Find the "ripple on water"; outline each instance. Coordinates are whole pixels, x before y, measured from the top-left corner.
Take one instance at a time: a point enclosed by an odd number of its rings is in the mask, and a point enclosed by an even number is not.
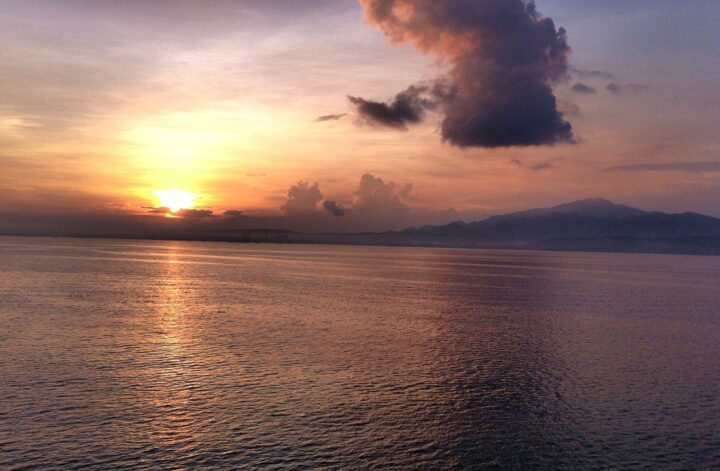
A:
[[[720,467],[720,289],[720,258],[704,257],[420,249],[4,238],[0,257],[0,469],[130,468],[399,469],[626,469],[630,468],[711,469]]]

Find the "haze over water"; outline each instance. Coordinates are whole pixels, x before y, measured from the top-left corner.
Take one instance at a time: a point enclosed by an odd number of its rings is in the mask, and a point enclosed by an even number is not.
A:
[[[720,257],[274,245],[25,238],[0,238],[0,469],[134,468],[161,469],[192,467],[290,469],[444,469],[449,468],[566,469],[719,469],[720,461]]]

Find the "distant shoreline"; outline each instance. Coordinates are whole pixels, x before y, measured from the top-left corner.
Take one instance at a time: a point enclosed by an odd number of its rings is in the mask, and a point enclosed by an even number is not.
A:
[[[474,246],[469,240],[443,241],[428,239],[423,240],[415,239],[409,243],[401,243],[398,239],[392,240],[392,235],[398,235],[402,233],[365,233],[359,234],[305,233],[285,231],[261,230],[251,230],[252,233],[261,232],[291,234],[298,237],[280,238],[247,238],[184,236],[136,236],[132,235],[34,234],[10,233],[0,234],[0,237],[17,237],[63,239],[83,239],[162,242],[188,242],[244,244],[344,246],[403,248],[435,248],[450,249],[555,252],[600,253],[666,255],[720,256],[720,240],[709,238],[709,247],[689,243],[674,239],[645,239],[627,240],[627,238],[611,238],[591,240],[558,240],[526,245],[493,244],[488,241],[479,241]],[[632,244],[644,244],[639,247]]]

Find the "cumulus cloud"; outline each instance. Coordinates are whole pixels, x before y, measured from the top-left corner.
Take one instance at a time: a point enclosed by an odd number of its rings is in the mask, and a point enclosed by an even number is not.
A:
[[[427,85],[412,86],[399,94],[389,104],[350,96],[358,114],[376,124],[402,129],[422,120],[424,110],[437,108],[444,116],[441,128],[443,140],[459,147],[495,147],[539,145],[573,141],[572,128],[558,109],[552,86],[566,77],[569,49],[564,28],[557,29],[552,20],[539,14],[531,0],[448,0],[440,2],[429,0],[361,0],[369,22],[376,26],[394,43],[411,43],[422,52],[438,56],[451,64],[449,75],[436,82],[445,93],[437,95],[428,92]]]
[[[331,214],[336,217],[340,217],[345,215],[345,209],[338,204],[336,201],[327,200],[323,202],[323,208]]]
[[[576,83],[572,85],[571,90],[576,93],[581,94],[587,95],[594,94],[596,93],[596,89],[593,87],[584,83],[580,82],[576,82]]]
[[[289,189],[285,205],[281,208],[287,216],[301,215],[315,212],[318,204],[323,200],[323,196],[320,190],[317,182],[312,185],[304,181],[300,181]]]
[[[361,177],[353,194],[337,194],[325,201],[319,184],[301,181],[291,187],[285,203],[281,208],[285,215],[277,219],[279,227],[302,231],[323,231],[358,232],[393,230],[400,230],[414,225],[443,224],[458,218],[458,214],[454,209],[440,210],[408,206],[407,201],[413,190],[413,183],[397,184],[367,173]]]
[[[362,176],[357,190],[354,194],[356,197],[355,205],[359,207],[364,206],[370,206],[380,204],[388,204],[391,206],[400,203],[400,197],[397,193],[397,187],[395,183],[391,182],[385,183],[382,178],[378,178],[368,173]]]
[[[353,212],[365,220],[380,223],[388,223],[408,220],[412,214],[412,210],[402,201],[401,189],[393,182],[386,182],[382,179],[368,173],[362,176],[357,189],[354,193],[354,199]]]

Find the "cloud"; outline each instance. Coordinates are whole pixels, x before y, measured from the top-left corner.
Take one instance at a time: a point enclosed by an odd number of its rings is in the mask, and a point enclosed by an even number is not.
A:
[[[611,93],[618,94],[622,93],[622,87],[618,84],[614,82],[612,82],[606,86],[606,90],[610,91]]]
[[[398,184],[386,181],[367,172],[360,179],[355,191],[351,194],[336,194],[333,198],[324,200],[318,183],[312,184],[302,181],[292,186],[288,192],[287,202],[281,208],[285,214],[277,219],[280,227],[301,231],[322,231],[359,232],[393,230],[398,230],[415,225],[436,224],[446,223],[457,218],[458,214],[454,209],[439,210],[408,206],[407,201],[414,189],[413,183]]]
[[[424,110],[438,108],[444,115],[441,128],[443,140],[459,147],[495,147],[545,145],[573,141],[572,127],[559,110],[552,86],[567,76],[567,59],[570,51],[564,28],[557,29],[551,19],[540,16],[533,3],[522,0],[448,0],[441,2],[426,0],[361,0],[369,22],[378,27],[391,42],[412,44],[422,52],[440,57],[452,65],[448,76],[435,81],[446,92],[438,96],[428,92],[427,85],[411,86],[388,104],[351,96],[351,101],[362,116],[374,123],[401,129],[422,120]]]
[[[223,213],[224,216],[234,218],[240,217],[244,216],[244,211],[240,210],[236,210],[232,209],[234,210],[228,210]]]
[[[523,167],[533,171],[540,171],[549,169],[554,167],[552,164],[547,162],[543,162],[531,165],[527,167],[525,163],[521,160],[516,158],[512,158],[509,162],[519,167]]]
[[[317,122],[335,121],[341,119],[347,115],[347,113],[344,113],[340,114],[333,114],[325,115],[317,117],[314,121]]]
[[[610,72],[599,70],[586,70],[575,68],[570,69],[573,76],[581,79],[598,80],[606,81],[605,89],[614,94],[620,94],[626,91],[637,92],[643,91],[649,88],[647,85],[631,83],[621,83],[617,76]],[[579,82],[572,86],[573,91],[580,93],[585,93],[584,86],[587,86],[593,90],[589,93],[596,93],[594,87]]]
[[[391,182],[385,182],[371,174],[367,173],[362,176],[357,189],[354,194],[354,198],[353,212],[358,213],[365,219],[369,219],[387,221],[407,219],[412,213],[411,209],[402,202],[403,196],[402,197],[403,189],[399,189],[395,183]]]
[[[606,86],[606,90],[612,93],[617,94],[621,94],[625,92],[641,92],[646,90],[649,88],[647,85],[639,84],[634,84],[630,83],[626,84],[622,84],[615,82],[611,82]]]
[[[349,100],[360,117],[370,124],[406,130],[408,124],[415,124],[420,122],[423,118],[426,110],[431,110],[436,108],[455,93],[442,82],[438,81],[431,84],[420,84],[412,85],[405,90],[397,94],[391,103],[387,103],[369,100],[358,97],[348,96]]]
[[[552,164],[548,163],[540,163],[534,165],[530,167],[531,170],[536,171],[540,171],[552,168]]]
[[[351,231],[364,231],[385,230],[389,228],[398,229],[407,227],[419,218],[436,219],[434,213],[425,212],[421,215],[414,211],[403,202],[404,195],[408,195],[412,189],[412,184],[400,186],[367,173],[362,176],[355,192],[351,195],[339,195],[325,201],[319,184],[300,181],[289,189],[286,201],[281,208],[284,213],[283,220],[285,227],[295,230],[306,231],[326,231],[330,230]]]
[[[585,84],[581,82],[576,82],[571,88],[573,92],[586,95],[595,94],[597,90],[593,87],[589,85]]]
[[[312,185],[304,181],[300,181],[289,189],[286,202],[281,209],[283,210],[286,216],[291,216],[312,213],[316,211],[318,203],[323,200],[323,196],[319,189],[319,185],[317,182]]]
[[[323,204],[324,209],[334,216],[336,217],[340,217],[345,215],[345,209],[339,205],[335,201],[325,200]]]
[[[567,100],[558,100],[558,108],[563,115],[576,116],[580,115],[581,110],[580,110],[579,106],[572,102]]]
[[[391,104],[369,100],[358,97],[348,96],[348,98],[355,107],[358,114],[370,124],[374,124],[401,129],[406,129],[406,123],[416,123],[420,121],[423,114],[423,110],[421,106],[417,106],[412,100],[408,100],[399,94]]]
[[[365,173],[361,178],[358,188],[354,194],[356,198],[355,206],[374,205],[379,203],[383,204],[390,203],[391,205],[399,202],[400,198],[397,192],[397,187],[395,183],[391,182],[385,183],[382,178],[378,178],[371,174]]]
[[[146,209],[148,213],[159,214],[167,214],[171,212],[170,208],[164,207],[155,207],[143,206],[142,209]]]
[[[428,224],[444,224],[458,219],[458,213],[453,209],[439,210],[408,206],[406,200],[414,189],[412,182],[402,185],[386,181],[367,172],[361,178],[354,195],[353,205],[346,210],[346,227],[356,230],[364,231],[371,230],[386,230],[391,229],[398,230],[413,226],[420,226]]]
[[[571,68],[570,70],[573,75],[582,78],[599,78],[612,81],[616,80],[615,75],[611,72],[599,70],[587,70],[575,68]]]
[[[688,162],[647,163],[641,163],[608,167],[604,171],[615,172],[694,172],[700,173],[705,172],[720,172],[720,161],[690,161]]]
[[[199,219],[213,217],[213,211],[208,209],[182,209],[178,211],[171,214],[183,218],[192,219]]]
[[[170,208],[164,207],[155,207],[143,206],[142,208],[147,210],[148,213],[156,214],[171,215],[177,217],[191,219],[199,219],[211,217],[215,217],[213,211],[209,209],[183,209],[173,212]]]

